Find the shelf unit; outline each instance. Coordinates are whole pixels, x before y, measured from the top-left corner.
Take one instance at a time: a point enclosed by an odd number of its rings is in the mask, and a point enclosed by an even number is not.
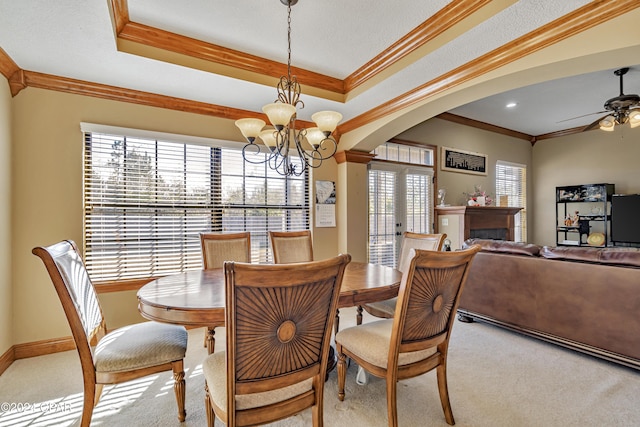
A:
[[[576,185],[556,187],[556,246],[593,246],[604,247],[610,243],[611,197],[615,191],[615,184],[587,184],[583,185]],[[601,233],[604,237],[602,245],[588,244],[589,236],[593,234],[592,241],[597,240],[595,233]]]

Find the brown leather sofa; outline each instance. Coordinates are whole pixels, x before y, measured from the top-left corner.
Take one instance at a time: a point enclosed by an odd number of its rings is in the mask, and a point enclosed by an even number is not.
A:
[[[474,259],[458,309],[459,319],[465,321],[482,320],[640,370],[640,249],[631,248],[553,247],[507,241],[468,239],[464,245],[480,244],[483,248]]]

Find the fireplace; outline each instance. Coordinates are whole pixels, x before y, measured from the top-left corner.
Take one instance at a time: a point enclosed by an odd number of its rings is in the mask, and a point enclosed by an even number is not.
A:
[[[508,228],[487,228],[485,229],[474,229],[470,230],[469,234],[469,238],[491,239],[496,240],[507,240],[508,234]]]
[[[515,216],[521,209],[517,207],[471,206],[435,206],[435,221],[437,233],[447,233],[448,237],[452,243],[452,249],[460,248],[464,240],[471,238],[478,238],[500,240],[514,240]]]

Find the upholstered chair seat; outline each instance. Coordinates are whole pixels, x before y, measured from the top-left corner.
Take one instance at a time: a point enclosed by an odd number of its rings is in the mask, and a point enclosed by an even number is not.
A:
[[[341,331],[336,335],[336,340],[356,354],[365,361],[371,364],[382,368],[386,368],[388,364],[389,349],[393,330],[393,319],[386,319],[368,323],[361,325],[356,328],[348,328]],[[436,352],[436,346],[427,349],[399,354],[398,365],[402,366],[417,362],[428,358]]]
[[[180,326],[151,322],[147,322],[119,328],[109,333],[99,341],[94,351],[96,372],[108,372],[129,371],[146,368],[183,359],[186,352],[188,335],[186,329]]]
[[[267,391],[241,395],[236,396],[236,410],[245,410],[279,403],[313,390],[313,381],[311,377],[306,380],[286,387]],[[219,352],[206,359],[203,365],[203,371],[204,377],[209,388],[209,393],[213,404],[221,408],[226,408],[227,402],[227,394],[226,390],[227,384],[226,359],[224,352]]]

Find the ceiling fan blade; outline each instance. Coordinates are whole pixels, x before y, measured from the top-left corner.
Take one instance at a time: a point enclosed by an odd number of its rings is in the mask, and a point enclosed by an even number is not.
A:
[[[599,122],[605,117],[607,117],[608,116],[604,116],[597,119],[593,122],[588,125],[584,128],[583,128],[581,132],[583,132],[591,130],[599,126]]]
[[[579,116],[574,117],[567,119],[562,120],[555,123],[560,123],[577,119],[597,114],[602,114],[607,112],[609,111],[605,110],[603,111],[602,111],[586,114]]]

